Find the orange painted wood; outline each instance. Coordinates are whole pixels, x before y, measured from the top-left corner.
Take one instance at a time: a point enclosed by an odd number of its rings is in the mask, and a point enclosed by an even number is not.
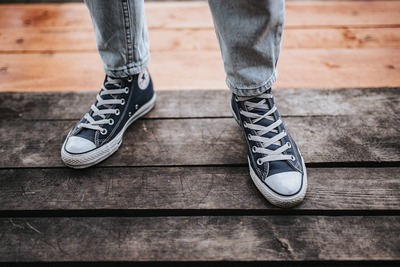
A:
[[[280,78],[275,87],[310,88],[343,88],[398,87],[400,83],[399,62],[400,24],[398,24],[399,1],[287,1],[287,19],[282,54],[279,66]],[[53,91],[98,90],[103,77],[101,62],[96,51],[93,31],[88,12],[84,4],[36,4],[34,5],[0,5],[0,91]],[[149,20],[152,57],[150,67],[157,89],[218,89],[225,88],[223,67],[208,8],[206,2],[175,2],[159,3],[151,2],[146,4]]]
[[[283,48],[354,48],[377,47],[400,47],[400,27],[398,28],[371,28],[325,29],[293,29],[289,28],[284,31]],[[56,51],[63,52],[67,51],[84,52],[96,52],[96,47],[94,33],[92,29],[83,29],[79,31],[63,30],[59,28],[36,28],[0,29],[0,47],[2,53],[15,52],[29,52]],[[171,29],[150,29],[150,39],[151,51],[171,51],[175,50],[179,51],[186,50],[190,51],[209,50],[219,50],[214,30],[212,29],[183,30]]]
[[[400,9],[400,1],[321,1],[287,1],[286,8],[286,23],[287,27],[315,27],[322,26],[326,27],[355,26],[364,27],[374,25],[399,25]],[[83,3],[71,3],[67,4],[28,4],[24,5],[16,4],[0,5],[0,28],[19,27],[47,27],[92,28],[90,18],[87,10]],[[212,28],[212,23],[211,16],[206,2],[148,2],[146,5],[148,24],[150,28]]]
[[[279,65],[279,79],[275,87],[282,88],[354,88],[398,87],[400,83],[400,48],[366,48],[362,49],[283,49]],[[103,77],[100,58],[96,52],[91,53],[57,53],[27,54],[0,54],[0,91],[60,91],[99,90]],[[151,59],[150,70],[154,78],[156,89],[218,89],[225,88],[223,68],[219,51],[203,51],[199,53],[188,51],[169,51],[167,52],[154,52]]]
[[[283,42],[283,47],[286,48],[369,48],[400,47],[400,27],[396,28],[341,28],[331,29],[333,28],[325,29],[305,29],[297,28],[299,29],[288,28],[284,31]]]

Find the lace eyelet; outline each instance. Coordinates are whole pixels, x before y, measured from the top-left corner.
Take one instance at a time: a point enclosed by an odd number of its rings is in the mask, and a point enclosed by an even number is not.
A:
[[[291,148],[292,146],[290,142],[285,143],[287,144],[288,148]]]
[[[120,115],[120,110],[118,109],[116,109],[115,114],[115,115],[119,116],[117,115]]]
[[[252,152],[255,153],[256,153],[256,148],[257,150],[256,146],[253,146],[252,148]]]
[[[235,94],[234,98],[235,102],[239,102],[239,100],[237,96]]]
[[[122,106],[125,105],[125,99],[122,98],[121,100],[121,104]]]
[[[78,124],[77,127],[77,129],[80,129],[81,128],[81,124]]]
[[[247,122],[245,121],[243,121],[242,125],[243,123],[243,126],[247,128]]]
[[[106,135],[107,133],[107,129],[103,128],[100,132],[102,135]]]
[[[252,138],[251,134],[248,134],[247,138],[249,139],[247,140],[252,140]]]
[[[261,160],[262,159],[257,159],[257,161],[256,162],[258,166],[259,164],[259,166],[263,164]]]
[[[125,94],[128,94],[129,92],[129,87],[125,87]]]
[[[291,161],[295,161],[296,160],[295,156],[291,155]]]
[[[132,76],[128,76],[127,80],[128,82],[132,82],[133,81],[133,77]]]
[[[109,120],[109,125],[113,125],[114,124],[114,120],[112,119]]]

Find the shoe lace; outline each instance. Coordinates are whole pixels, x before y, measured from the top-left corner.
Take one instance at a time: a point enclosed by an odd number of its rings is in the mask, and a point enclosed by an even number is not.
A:
[[[120,110],[114,106],[117,105],[124,105],[126,101],[122,98],[118,100],[117,95],[130,92],[128,87],[120,88],[123,80],[112,78],[107,76],[107,78],[101,89],[99,93],[96,97],[97,102],[91,106],[91,110],[84,115],[85,122],[79,124],[77,128],[82,128],[91,129],[96,131],[100,131],[103,135],[107,133],[107,130],[100,125],[108,124],[110,125],[114,124],[114,119],[108,119],[107,115],[111,114],[120,115]]]
[[[243,121],[243,127],[253,130],[253,134],[248,134],[248,139],[252,141],[256,141],[258,145],[252,147],[252,152],[264,155],[265,156],[257,159],[257,164],[261,165],[266,162],[285,160],[294,160],[294,156],[283,153],[291,147],[291,144],[288,142],[283,145],[281,140],[287,135],[286,131],[279,131],[279,126],[283,123],[281,118],[275,120],[274,113],[277,109],[274,104],[270,109],[268,99],[272,99],[273,97],[271,93],[265,93],[255,97],[254,96],[248,97],[237,96],[237,101],[244,101],[244,103],[246,110],[240,110],[240,114],[250,119],[250,123]]]

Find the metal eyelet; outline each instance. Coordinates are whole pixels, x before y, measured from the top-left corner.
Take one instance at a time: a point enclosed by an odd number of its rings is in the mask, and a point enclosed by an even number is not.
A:
[[[117,115],[120,115],[120,110],[118,109],[116,109],[115,114],[115,115],[119,116]]]
[[[256,148],[257,150],[256,146],[253,146],[252,148],[252,152],[255,153],[256,153]]]
[[[245,121],[243,121],[243,126],[247,128],[247,122]]]
[[[125,87],[125,94],[128,94],[129,92],[129,87]]]
[[[291,148],[292,146],[290,142],[285,143],[287,144],[288,148]]]
[[[122,98],[121,101],[121,105],[125,105],[125,99]]]
[[[132,82],[133,81],[133,77],[132,76],[128,76],[127,80],[128,82]]]
[[[261,160],[262,159],[257,159],[256,163],[258,164],[256,165],[262,165],[263,164]]]
[[[294,155],[291,155],[291,161],[295,161],[296,159]]]
[[[106,135],[107,133],[107,129],[103,128],[100,132],[102,135]]]
[[[234,98],[235,102],[239,102],[238,98],[235,94]]]
[[[251,134],[248,134],[247,138],[249,139],[247,140],[251,140],[252,138]]]
[[[114,124],[114,120],[112,119],[109,120],[109,125],[113,125]]]

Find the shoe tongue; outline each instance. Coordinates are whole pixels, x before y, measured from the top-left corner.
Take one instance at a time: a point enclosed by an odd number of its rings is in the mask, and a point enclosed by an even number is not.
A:
[[[95,135],[96,131],[91,129],[83,129],[76,135],[78,136],[86,139],[90,141],[95,142]],[[119,78],[106,77],[104,83],[104,87],[109,90],[117,89],[121,89],[122,84],[121,82],[116,84],[109,82],[112,80],[117,79]],[[118,95],[107,94],[103,95],[101,95],[102,100],[114,99],[118,98]],[[97,106],[97,100],[95,104],[99,110],[108,109],[112,108],[113,105],[101,105]],[[92,109],[89,113],[92,118],[97,121],[103,119],[101,116],[93,116],[93,112]]]
[[[119,78],[106,77],[105,81],[104,82],[104,87],[109,90],[120,89],[122,85],[122,83],[121,82],[116,84],[115,83],[111,83],[112,80],[118,79]],[[104,94],[106,95],[101,95],[101,97],[103,100],[116,99],[118,98],[118,95],[108,94]],[[102,106],[97,106],[100,110],[113,108],[111,107],[114,105],[100,105]],[[100,116],[95,116],[94,119],[96,120],[101,119]]]
[[[104,87],[108,89],[120,89],[122,85],[122,79],[120,78],[106,77],[105,81],[104,82]],[[121,82],[115,83],[112,82],[116,80],[118,80]]]
[[[258,121],[256,124],[268,127],[275,122],[275,114],[271,114],[271,115]],[[258,114],[262,116],[272,108],[272,103],[268,100],[270,99],[266,99],[266,103],[264,104],[268,106],[268,109],[255,108],[250,112]],[[270,131],[261,136],[263,137],[270,138],[271,138],[277,135],[278,133],[276,129],[276,128],[272,131]],[[275,150],[279,148],[282,144],[282,140],[278,141],[278,142],[267,147],[268,149]],[[262,99],[255,98],[250,100],[252,102],[257,103]]]

